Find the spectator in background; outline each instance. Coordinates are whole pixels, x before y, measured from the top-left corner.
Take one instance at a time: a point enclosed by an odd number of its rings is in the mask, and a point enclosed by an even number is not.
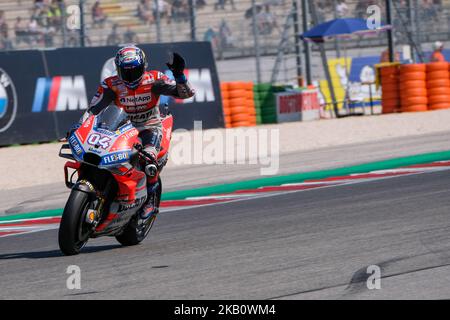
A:
[[[34,0],[34,7],[37,9],[41,9],[43,8],[45,4],[44,0]]]
[[[16,21],[14,25],[14,30],[16,42],[16,45],[19,45],[22,41],[26,44],[30,44],[29,36],[28,31],[26,25],[20,16],[16,18]]]
[[[56,0],[52,0],[52,1],[47,11],[47,25],[55,28],[55,31],[61,29],[62,25],[62,13],[60,1]]]
[[[225,10],[225,5],[228,0],[218,0],[216,4],[215,2],[214,9],[215,10],[217,10],[219,7],[221,10]],[[234,0],[229,0],[231,4],[232,8],[232,10],[236,10],[236,9],[235,5]]]
[[[380,63],[390,62],[389,53],[389,48],[386,48],[382,53],[380,59]],[[395,50],[394,51],[394,62],[400,62],[400,52]]]
[[[188,22],[189,20],[189,6],[187,0],[173,0],[171,8],[171,19],[175,22],[183,22],[181,21]]]
[[[318,23],[321,23],[325,21],[325,12],[326,14],[325,6],[322,1],[317,4],[316,12],[318,21]]]
[[[159,13],[159,18],[161,19],[166,18],[168,23],[170,23],[170,6],[166,1],[162,0],[157,0],[156,3],[154,1],[153,6],[153,17],[155,22],[157,18],[157,14]]]
[[[4,10],[0,10],[0,30],[3,30],[6,26],[6,28],[8,27],[7,24],[5,16]]]
[[[28,24],[28,32],[30,41],[30,45],[34,45],[38,43],[40,40],[41,33],[40,30],[41,27],[40,27],[36,18],[32,16]]]
[[[205,7],[206,5],[206,4],[205,0],[196,0],[195,3],[196,9],[201,9]]]
[[[339,0],[337,4],[335,9],[339,18],[346,17],[349,12],[349,9],[345,1],[346,0]]]
[[[0,13],[0,50],[9,50],[13,49],[12,42],[9,38],[9,27],[6,21],[3,10],[1,10]]]
[[[275,16],[270,12],[270,6],[265,4],[264,9],[264,10],[258,13],[256,17],[259,32],[266,35],[271,34],[274,28],[279,29],[278,26]]]
[[[127,29],[125,33],[123,35],[124,44],[137,44],[139,43],[139,39],[137,35],[131,28],[132,27],[127,27]]]
[[[118,25],[116,24],[114,24],[111,32],[108,36],[106,41],[106,45],[119,45],[121,41],[120,35],[117,33]]]
[[[433,48],[434,50],[430,58],[430,62],[444,62],[446,61],[444,56],[442,52],[444,48],[444,44],[442,42],[438,41],[433,44]]]
[[[140,0],[140,3],[138,4],[137,11],[137,15],[140,20],[144,22],[148,25],[152,24],[154,21],[153,17],[152,8],[149,0]]]
[[[44,43],[45,47],[54,47],[54,37],[56,33],[56,28],[52,25],[47,25],[47,27],[45,28],[43,33],[42,36]]]
[[[216,51],[219,49],[219,39],[217,34],[212,27],[209,27],[205,32],[203,38],[204,41],[209,41],[211,44],[213,50]]]
[[[41,27],[45,27],[45,26],[47,22],[47,7],[46,7],[44,2],[43,1],[42,6],[37,6],[33,9],[32,10],[31,15],[31,19],[35,20],[37,24]]]
[[[234,46],[233,45],[233,39],[231,30],[225,20],[222,19],[221,23],[219,27],[219,33],[220,45],[222,49],[223,49]]]
[[[99,26],[102,28],[107,17],[104,13],[104,12],[100,5],[100,1],[97,0],[92,7],[92,11],[91,9],[93,24],[95,26]]]

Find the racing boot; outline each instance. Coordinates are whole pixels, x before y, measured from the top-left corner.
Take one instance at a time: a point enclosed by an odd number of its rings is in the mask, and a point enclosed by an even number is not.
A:
[[[157,200],[158,193],[159,183],[157,180],[156,182],[148,185],[147,188],[147,199],[144,205],[140,210],[140,218],[144,220],[146,220],[157,214],[159,211]]]

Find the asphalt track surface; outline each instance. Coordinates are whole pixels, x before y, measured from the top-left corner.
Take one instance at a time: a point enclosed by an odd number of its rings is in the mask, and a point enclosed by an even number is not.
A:
[[[449,299],[450,292],[450,171],[441,171],[338,186],[169,212],[161,214],[149,237],[141,245],[133,247],[120,247],[113,238],[93,239],[79,256],[62,257],[57,246],[57,230],[48,231],[0,239],[0,298],[95,299],[99,298],[136,299],[368,299],[376,298],[397,299]],[[68,265],[78,265],[81,269],[81,290],[68,290],[66,286]],[[368,265],[379,265],[382,277],[380,290],[368,290],[366,285]]]
[[[355,144],[336,146],[331,146],[326,148],[281,154],[279,163],[280,169],[278,175],[327,169],[358,164],[423,153],[450,150],[450,131],[439,133],[383,140],[360,144]],[[167,166],[162,174],[164,192],[199,187],[233,182],[261,177],[260,173],[261,165],[207,165]],[[43,210],[62,208],[67,200],[70,191],[64,185],[62,168],[54,168],[61,171],[61,182],[11,190],[3,190],[0,194],[0,216]]]

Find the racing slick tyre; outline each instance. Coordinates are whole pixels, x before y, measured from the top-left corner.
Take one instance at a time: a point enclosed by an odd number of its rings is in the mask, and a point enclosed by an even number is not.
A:
[[[91,226],[86,223],[85,220],[86,214],[89,208],[90,203],[88,199],[88,194],[82,191],[73,189],[64,209],[60,224],[58,236],[59,245],[60,249],[64,255],[75,255],[79,253],[81,249],[85,246],[89,238],[91,231]]]
[[[151,229],[156,219],[157,214],[153,214],[151,217],[144,221],[145,220],[140,219],[137,213],[130,221],[121,234],[115,236],[117,241],[124,246],[129,246],[136,245],[143,241],[147,236]],[[160,177],[158,177],[159,186],[156,192],[156,205],[159,209],[162,189],[162,183]]]
[[[118,242],[124,246],[128,246],[137,245],[145,239],[153,225],[156,219],[156,215],[154,215],[144,222],[136,215],[128,224],[125,228],[123,232],[115,237]]]

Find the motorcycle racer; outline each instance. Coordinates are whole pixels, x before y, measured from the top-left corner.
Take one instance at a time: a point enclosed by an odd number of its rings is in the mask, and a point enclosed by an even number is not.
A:
[[[177,53],[173,53],[173,63],[167,63],[168,68],[172,71],[175,81],[171,80],[163,73],[155,70],[147,71],[147,60],[144,52],[136,46],[125,46],[118,51],[115,58],[115,63],[117,75],[106,78],[101,84],[91,102],[88,110],[83,117],[83,121],[91,114],[96,115],[109,105],[113,103],[127,112],[132,123],[138,131],[145,151],[151,156],[152,163],[144,167],[147,175],[147,199],[140,213],[141,219],[147,219],[158,212],[156,201],[155,192],[159,186],[156,162],[161,145],[162,133],[162,128],[158,105],[160,95],[171,96],[178,99],[184,99],[191,98],[195,93],[188,82],[184,74],[185,62],[182,56]]]

